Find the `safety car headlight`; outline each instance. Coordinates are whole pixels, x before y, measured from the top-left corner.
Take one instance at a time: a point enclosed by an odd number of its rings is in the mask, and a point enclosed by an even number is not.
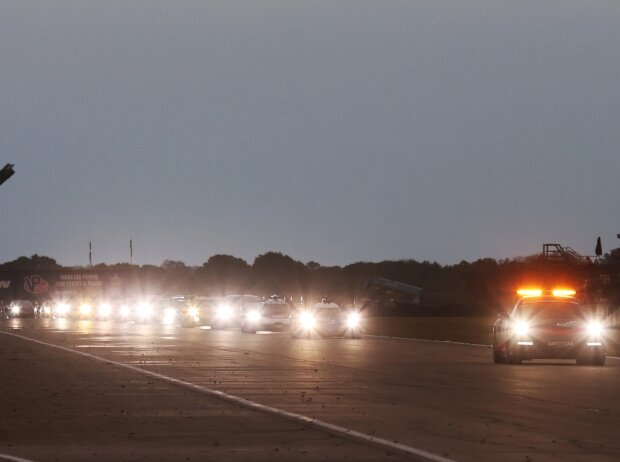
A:
[[[21,309],[21,307],[19,306],[12,306],[11,308],[11,312],[15,314],[16,314],[20,313]]]
[[[248,312],[246,316],[247,320],[251,322],[258,322],[261,316],[260,312],[257,310],[252,310]]]
[[[513,326],[513,330],[515,334],[519,336],[523,336],[528,334],[530,329],[528,322],[523,320],[519,320],[521,321],[516,321]]]
[[[304,312],[303,311],[300,315],[300,320],[301,324],[304,329],[311,329],[314,327],[315,323],[315,318],[312,313]]]
[[[590,321],[587,326],[587,331],[590,336],[600,336],[603,332],[603,328],[602,324],[598,321]]]
[[[354,312],[348,314],[346,322],[348,329],[353,329],[358,328],[361,322],[361,316],[358,312]]]

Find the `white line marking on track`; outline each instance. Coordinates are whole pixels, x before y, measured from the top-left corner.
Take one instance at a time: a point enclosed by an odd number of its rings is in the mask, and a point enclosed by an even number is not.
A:
[[[268,414],[279,416],[303,425],[316,428],[336,436],[345,437],[354,440],[372,444],[384,449],[388,448],[409,456],[414,456],[425,461],[442,462],[455,462],[455,461],[433,453],[396,442],[376,437],[317,419],[275,408],[223,392],[130,365],[107,359],[81,351],[4,331],[0,331],[3,334],[75,354],[136,372],[207,395],[219,398],[232,403]],[[17,462],[32,462],[21,459],[13,459]]]
[[[12,462],[34,462],[30,460],[18,457],[5,454],[0,454],[0,461],[4,460]]]

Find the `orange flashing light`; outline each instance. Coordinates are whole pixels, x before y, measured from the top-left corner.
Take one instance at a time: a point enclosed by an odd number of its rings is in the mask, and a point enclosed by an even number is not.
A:
[[[551,294],[555,297],[570,297],[576,295],[576,291],[571,289],[554,289]]]
[[[523,297],[539,297],[541,296],[543,291],[540,289],[518,289],[517,294]]]

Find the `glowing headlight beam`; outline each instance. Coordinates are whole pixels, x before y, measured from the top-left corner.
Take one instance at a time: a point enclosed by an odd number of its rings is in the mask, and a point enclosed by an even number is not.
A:
[[[232,309],[230,306],[226,305],[222,305],[217,308],[216,312],[216,316],[221,319],[223,320],[227,320],[231,318],[232,316]]]
[[[153,311],[152,306],[148,303],[141,303],[138,307],[138,316],[142,319],[146,319],[151,317]]]
[[[55,307],[55,311],[59,316],[63,316],[67,315],[70,310],[70,307],[68,303],[63,302],[59,302]]]
[[[176,317],[176,310],[173,308],[166,308],[164,311],[162,320],[164,324],[171,324],[175,321]]]
[[[361,322],[361,316],[359,313],[355,312],[354,313],[350,313],[347,317],[346,324],[347,322],[347,326],[349,329],[353,329],[358,328]]]
[[[84,315],[88,315],[91,313],[92,309],[91,305],[87,303],[84,303],[80,305],[80,314]]]
[[[315,324],[315,318],[313,314],[311,313],[306,312],[302,312],[300,315],[300,321],[302,328],[306,329],[307,330],[314,328]]]
[[[190,317],[194,317],[194,318],[198,317],[199,313],[199,311],[197,307],[191,306],[193,307],[189,307],[187,313]]]
[[[252,310],[248,312],[246,316],[247,320],[251,322],[256,322],[260,320],[261,315],[259,311],[257,310]]]
[[[592,321],[588,323],[587,327],[587,331],[590,336],[595,336],[597,337],[603,334],[603,327],[601,323],[597,321]]]
[[[518,336],[524,336],[528,334],[529,332],[529,325],[526,321],[520,320],[521,321],[516,321],[513,326],[514,333]]]
[[[110,316],[112,309],[110,304],[104,303],[99,306],[99,311],[98,309],[99,316],[103,317],[107,317]]]

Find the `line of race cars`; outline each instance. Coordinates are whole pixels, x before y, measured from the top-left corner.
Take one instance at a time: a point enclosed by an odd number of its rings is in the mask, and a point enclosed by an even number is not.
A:
[[[108,301],[78,300],[48,300],[39,305],[27,300],[15,300],[3,309],[4,318],[29,317],[112,320],[120,322],[175,324],[190,327],[209,324],[212,329],[236,328],[245,333],[255,333],[259,331],[290,331],[292,338],[307,337],[317,334],[322,337],[338,337],[361,338],[363,330],[363,318],[360,312],[355,310],[345,310],[338,305],[325,299],[311,307],[299,306],[292,306],[286,300],[275,295],[266,300],[254,295],[231,295],[221,298],[214,298],[185,296],[167,297],[153,297],[147,300],[137,299]]]
[[[26,300],[16,300],[4,308],[5,317],[39,317],[113,320],[123,322],[177,324],[188,327],[209,324],[212,329],[236,328],[245,333],[255,333],[259,331],[290,331],[291,337],[296,338],[317,334],[323,337],[338,337],[361,338],[365,322],[359,311],[343,309],[338,305],[325,299],[311,307],[294,306],[275,295],[266,300],[254,295],[230,295],[219,299],[180,296],[167,298],[153,298],[148,301],[138,299],[95,304],[91,301],[49,301],[37,306]],[[511,312],[501,312],[493,325],[493,359],[495,363],[518,364],[525,360],[544,359],[574,359],[579,364],[604,365],[606,358],[606,340],[604,316],[577,298],[574,289],[523,289],[518,292],[520,298]]]

